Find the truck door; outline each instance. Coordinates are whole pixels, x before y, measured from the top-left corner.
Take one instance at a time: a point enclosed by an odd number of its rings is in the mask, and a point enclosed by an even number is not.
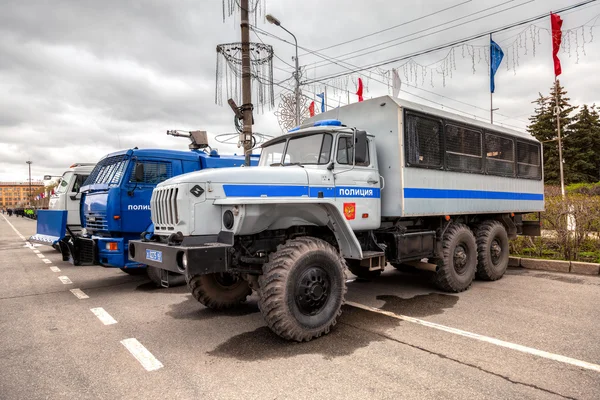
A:
[[[340,134],[337,138],[335,157],[334,179],[335,185],[335,194],[337,206],[348,221],[353,230],[366,230],[378,228],[380,224],[381,207],[380,196],[380,179],[377,167],[374,143],[371,138],[367,138],[368,143],[366,161],[358,163],[354,163],[354,150],[353,135],[347,134]]]
[[[67,225],[81,225],[80,214],[80,203],[82,195],[79,190],[89,175],[75,174],[71,180],[69,187],[66,194],[66,208],[68,211]]]

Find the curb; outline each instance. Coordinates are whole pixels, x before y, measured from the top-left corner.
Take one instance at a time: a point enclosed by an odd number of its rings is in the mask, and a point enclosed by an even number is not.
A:
[[[570,273],[584,275],[600,275],[600,264],[596,263],[590,263],[574,261],[551,260],[514,257],[509,257],[509,267],[519,267],[527,269],[551,271],[555,272]]]

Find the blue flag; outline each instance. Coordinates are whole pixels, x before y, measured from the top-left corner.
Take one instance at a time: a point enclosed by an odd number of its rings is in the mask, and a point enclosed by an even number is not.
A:
[[[495,89],[495,85],[494,78],[503,58],[504,54],[500,46],[491,39],[490,40],[490,65],[491,69],[490,78],[490,85],[491,93],[494,93]]]
[[[325,94],[324,92],[320,94],[317,94],[317,96],[321,98],[321,111],[322,113],[325,112]]]

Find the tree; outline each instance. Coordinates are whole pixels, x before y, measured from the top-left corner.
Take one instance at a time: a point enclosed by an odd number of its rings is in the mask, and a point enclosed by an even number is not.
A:
[[[539,97],[533,103],[537,104],[534,115],[528,119],[532,121],[527,130],[537,139],[543,143],[544,163],[544,177],[545,183],[552,184],[559,184],[560,180],[559,163],[558,140],[555,110],[556,106],[556,86],[552,86],[550,95],[546,97],[539,93]],[[561,137],[566,140],[570,134],[569,128],[573,120],[570,116],[573,111],[577,108],[570,105],[566,90],[558,83],[558,103],[560,106],[560,115]],[[568,165],[563,162],[565,183],[571,182],[570,171]],[[565,147],[565,143],[563,141],[563,151]]]
[[[573,122],[569,127],[569,136],[564,145],[565,151],[565,161],[569,168],[571,181],[573,183],[592,183],[600,180],[600,163],[598,155],[600,148],[600,118],[594,104],[591,108],[585,104],[574,118]]]

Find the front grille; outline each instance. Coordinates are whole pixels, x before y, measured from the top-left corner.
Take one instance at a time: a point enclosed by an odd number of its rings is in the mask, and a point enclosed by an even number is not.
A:
[[[179,221],[179,218],[177,206],[177,202],[178,188],[168,187],[170,188],[158,188],[154,190],[151,201],[151,207],[152,219],[156,230],[173,230]]]
[[[82,238],[78,238],[77,243],[79,250],[79,260],[82,265],[87,265],[95,263],[95,244],[94,240]]]
[[[86,215],[86,228],[91,231],[107,231],[108,229],[106,218],[106,215],[102,213],[95,213],[93,214]]]

